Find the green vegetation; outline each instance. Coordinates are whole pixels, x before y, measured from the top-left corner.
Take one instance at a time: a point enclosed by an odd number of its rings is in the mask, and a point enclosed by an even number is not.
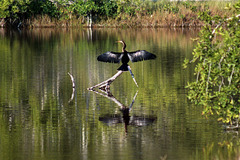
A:
[[[226,2],[180,2],[160,1],[152,2],[154,1],[132,0],[101,0],[97,1],[93,0],[77,0],[73,1],[57,0],[53,1],[47,0],[21,0],[17,1],[13,0],[2,0],[0,3],[0,25],[2,26],[6,25],[15,26],[29,26],[34,27],[43,26],[47,27],[56,26],[86,26],[89,22],[89,18],[93,20],[93,25],[100,27],[115,27],[122,26],[131,27],[135,26],[142,27],[149,27],[184,26],[195,26],[202,25],[197,16],[197,13],[209,10],[211,16],[218,14],[219,15],[223,15],[224,11],[223,6],[224,8]]]
[[[198,43],[196,47],[193,51],[193,59],[191,62],[196,62],[195,73],[197,78],[195,82],[191,82],[187,87],[190,89],[188,96],[189,99],[194,102],[198,105],[203,105],[205,108],[202,114],[212,114],[216,113],[219,117],[219,120],[223,122],[232,124],[234,121],[238,123],[240,112],[240,50],[240,28],[239,24],[240,10],[240,3],[233,5],[229,5],[224,9],[231,10],[233,14],[231,18],[226,17],[223,19],[218,16],[212,17],[207,12],[203,12],[200,17],[205,23],[205,25],[200,32],[199,38],[197,40]],[[211,27],[214,23],[216,27]],[[188,59],[185,63],[189,63]]]

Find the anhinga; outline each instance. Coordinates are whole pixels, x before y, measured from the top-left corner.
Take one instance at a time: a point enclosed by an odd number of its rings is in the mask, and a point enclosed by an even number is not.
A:
[[[119,63],[121,60],[123,64],[117,70],[128,71],[128,63],[130,59],[132,62],[136,62],[146,60],[155,59],[156,57],[157,56],[144,50],[139,50],[131,52],[126,51],[126,46],[125,42],[121,40],[116,42],[122,43],[123,47],[122,48],[122,52],[115,52],[109,51],[98,56],[97,59],[98,61],[114,63]]]

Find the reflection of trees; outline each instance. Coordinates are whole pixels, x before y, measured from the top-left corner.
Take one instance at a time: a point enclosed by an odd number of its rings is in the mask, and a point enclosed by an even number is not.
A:
[[[177,42],[188,43],[187,38],[178,34],[171,36],[172,31],[164,32],[157,30],[147,30],[139,32],[135,30],[130,30],[131,34],[126,34],[126,30],[107,30],[109,29],[97,30],[93,29],[92,34],[92,39],[87,37],[89,35],[86,30],[75,30],[61,29],[57,30],[49,29],[36,29],[38,30],[22,31],[21,33],[11,32],[4,33],[3,39],[0,39],[0,57],[3,61],[0,64],[0,89],[1,87],[0,98],[1,105],[0,109],[3,113],[4,118],[0,119],[0,131],[1,135],[11,135],[6,138],[4,144],[10,145],[15,143],[15,148],[22,148],[24,152],[29,153],[29,148],[35,148],[39,155],[47,156],[52,153],[59,153],[62,157],[64,152],[70,155],[75,155],[79,157],[98,156],[99,154],[108,152],[110,154],[109,159],[114,159],[114,152],[121,152],[138,150],[140,152],[145,153],[151,150],[156,153],[155,147],[161,149],[160,155],[165,155],[164,150],[172,142],[171,129],[175,127],[175,132],[182,126],[178,126],[180,118],[185,128],[184,120],[185,116],[192,115],[188,109],[181,110],[181,99],[185,99],[183,94],[180,98],[178,92],[173,84],[182,87],[184,82],[172,77],[181,77],[181,67],[179,67],[180,59],[174,59],[175,65],[174,70],[170,63],[167,70],[163,67],[167,66],[160,61],[165,60],[170,60],[177,54],[186,53],[175,51],[184,49],[184,45],[173,49],[171,53],[154,53],[159,50],[159,46],[174,48],[174,43],[166,43],[175,39]],[[120,125],[114,125],[114,127],[109,127],[98,121],[99,117],[111,119],[115,115],[118,119],[118,122],[124,122],[123,113],[119,112],[119,109],[114,113],[114,109],[110,108],[107,100],[103,99],[99,100],[96,96],[93,96],[85,89],[94,83],[99,82],[113,75],[116,71],[117,66],[110,64],[105,64],[97,63],[96,58],[98,54],[102,53],[108,48],[112,48],[113,39],[123,39],[129,42],[130,46],[141,49],[143,48],[156,54],[160,59],[154,61],[135,64],[131,64],[140,88],[138,96],[138,100],[134,105],[134,109],[128,114],[128,109],[124,110],[125,120],[129,120],[128,133],[135,132],[140,132],[134,140],[130,138],[126,142],[125,128]],[[126,74],[121,76],[111,89],[116,97],[126,104],[130,103],[125,99],[131,99],[130,95],[134,95],[136,88],[130,76]],[[142,127],[131,127],[146,121],[148,117],[151,124],[151,117],[141,116],[144,115],[152,115],[151,110],[158,110],[153,114],[159,117],[154,125]],[[72,90],[71,82],[67,73],[72,73],[76,81],[76,95],[73,103],[69,104],[68,103]],[[4,147],[3,153],[15,152],[16,149]],[[164,143],[156,147],[154,141],[160,141]],[[152,141],[146,147],[143,143],[148,141]],[[99,112],[98,107],[103,104],[108,104],[103,106]],[[184,144],[185,136],[180,143]],[[147,41],[153,41],[149,46]],[[111,116],[105,116],[109,113],[113,113]],[[150,100],[149,95],[154,95]],[[174,138],[179,135],[175,133]],[[113,47],[119,47],[115,44]],[[108,65],[107,69],[103,69]],[[126,145],[118,145],[123,143]],[[175,117],[175,119],[168,118]]]
[[[184,58],[191,55],[192,43],[189,39],[194,33],[182,31],[143,29],[120,30],[112,29],[92,30],[92,40],[88,36],[87,30],[75,29],[71,30],[63,29],[56,30],[50,29],[24,31],[20,33],[12,32],[4,32],[0,30],[0,78],[0,154],[2,159],[19,159],[19,151],[23,152],[22,159],[36,157],[42,158],[57,157],[56,159],[64,159],[67,155],[72,159],[95,159],[100,156],[106,159],[114,159],[122,153],[133,156],[137,159],[156,159],[157,155],[162,156],[167,155],[168,159],[175,159],[183,153],[187,156],[181,159],[205,159],[214,159],[217,153],[222,153],[225,157],[228,151],[226,144],[237,140],[230,138],[224,142],[225,138],[221,136],[221,129],[215,121],[202,119],[200,109],[193,108],[186,101],[184,85],[193,77],[191,69],[183,71],[181,67]],[[141,127],[134,127],[137,125],[128,125],[128,135],[126,136],[123,123],[110,127],[100,121],[98,117],[107,118],[116,116],[118,121],[123,122],[124,118],[122,113],[113,101],[85,90],[86,88],[111,76],[116,72],[117,65],[97,63],[96,57],[108,48],[119,47],[113,44],[114,39],[123,39],[135,48],[144,49],[154,52],[159,58],[154,61],[130,64],[139,86],[139,91],[133,108],[129,113],[129,124],[132,116],[151,118],[145,115],[153,115],[157,118],[152,125]],[[124,104],[130,104],[133,96],[136,92],[136,87],[129,74],[123,74],[114,84],[111,89],[118,101]],[[71,104],[67,103],[72,93],[72,84],[67,72],[73,73],[76,83],[76,94]],[[239,148],[237,146],[232,153],[237,152]],[[166,48],[168,53],[163,52],[162,48]],[[104,157],[104,153],[108,153],[108,157]],[[209,154],[205,155],[205,149]]]

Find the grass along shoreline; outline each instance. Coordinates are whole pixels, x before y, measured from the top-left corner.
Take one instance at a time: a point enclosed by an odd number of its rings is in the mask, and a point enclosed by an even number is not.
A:
[[[27,12],[15,14],[13,17],[5,17],[1,16],[0,21],[0,27],[8,28],[10,27],[21,28],[19,27],[28,28],[51,27],[91,27],[98,28],[103,27],[114,28],[125,27],[129,28],[136,27],[151,27],[155,28],[162,27],[200,27],[204,24],[198,17],[200,12],[208,11],[209,15],[214,16],[218,15],[223,18],[226,16],[230,16],[233,14],[231,10],[231,5],[226,2],[206,1],[208,2],[171,2],[167,1],[153,2],[142,2],[138,4],[139,0],[136,0],[136,2],[129,2],[127,1],[123,3],[116,3],[115,6],[110,7],[103,9],[93,9],[97,4],[93,3],[93,5],[91,9],[87,11],[80,15],[79,9],[84,3],[73,9],[73,6],[69,5],[67,6],[62,4],[57,7],[49,2],[51,7],[45,5],[47,12],[41,12],[33,14],[28,14]],[[113,5],[110,0],[108,5]]]

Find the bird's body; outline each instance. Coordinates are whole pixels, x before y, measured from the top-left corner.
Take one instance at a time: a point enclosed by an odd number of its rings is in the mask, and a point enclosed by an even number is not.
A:
[[[132,62],[136,62],[146,60],[153,59],[157,58],[155,57],[157,56],[144,50],[140,50],[132,52],[125,51],[126,45],[124,41],[116,41],[123,44],[122,51],[123,52],[109,52],[109,51],[98,56],[97,60],[100,61],[104,62],[117,63],[122,62],[122,65],[117,70],[128,71],[128,63],[131,59]]]

